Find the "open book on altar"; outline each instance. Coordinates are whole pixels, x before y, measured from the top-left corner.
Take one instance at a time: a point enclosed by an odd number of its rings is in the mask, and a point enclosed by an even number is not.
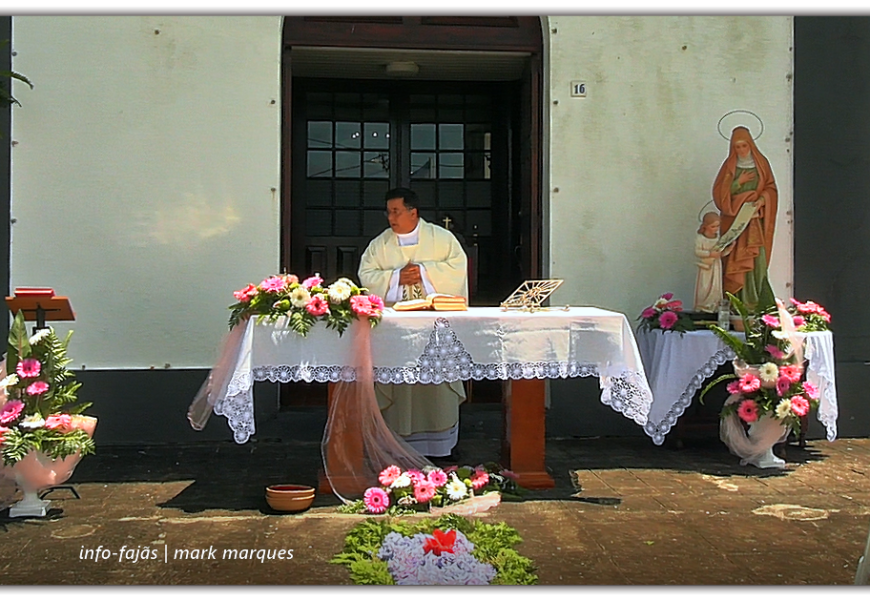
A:
[[[432,293],[423,298],[400,301],[395,303],[392,308],[399,311],[422,310],[451,311],[463,311],[467,310],[467,302],[464,297],[438,293]]]

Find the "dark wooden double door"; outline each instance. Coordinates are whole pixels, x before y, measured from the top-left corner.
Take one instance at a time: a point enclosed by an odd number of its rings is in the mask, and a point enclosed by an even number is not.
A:
[[[371,239],[387,228],[384,194],[395,186],[411,187],[420,196],[422,218],[451,229],[475,259],[471,269],[471,304],[496,305],[522,281],[520,245],[522,225],[518,197],[519,142],[518,137],[518,82],[481,83],[467,82],[410,82],[292,78],[291,208],[289,230],[290,270],[302,277],[319,272],[328,282],[344,275],[356,281],[360,257]]]

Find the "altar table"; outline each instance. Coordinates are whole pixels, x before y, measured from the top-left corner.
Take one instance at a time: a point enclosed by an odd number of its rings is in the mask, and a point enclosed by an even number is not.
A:
[[[736,354],[711,331],[706,329],[686,333],[681,336],[678,332],[646,331],[638,333],[637,340],[653,395],[653,402],[644,430],[656,445],[661,445],[669,432],[690,405],[696,393],[714,373],[718,367],[734,359]],[[807,361],[807,379],[821,390],[817,418],[825,426],[827,439],[831,441],[836,440],[838,411],[832,332],[805,333],[804,354]],[[743,334],[732,332],[739,336]]]
[[[473,307],[465,311],[385,311],[382,321],[371,332],[374,381],[385,383],[439,383],[447,381],[488,379],[511,382],[504,401],[503,465],[519,475],[519,484],[532,489],[555,486],[545,467],[545,379],[599,376],[602,402],[642,426],[646,425],[653,397],[648,384],[634,334],[624,314],[591,307],[550,308],[534,312],[510,311],[487,307]],[[258,324],[254,318],[248,320],[226,395],[215,403],[214,413],[225,416],[237,442],[244,444],[255,431],[253,388],[254,381],[335,383],[356,380],[349,330],[342,337],[318,322],[304,338],[286,327],[285,320]]]

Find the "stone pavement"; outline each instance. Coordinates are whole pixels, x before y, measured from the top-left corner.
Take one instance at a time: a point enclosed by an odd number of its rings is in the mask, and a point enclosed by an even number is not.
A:
[[[784,446],[787,468],[781,471],[742,467],[717,439],[690,439],[682,449],[654,446],[647,437],[608,438],[547,439],[548,466],[557,482],[555,489],[530,493],[525,501],[500,505],[480,518],[508,522],[524,539],[518,550],[537,564],[540,585],[596,585],[851,584],[870,528],[870,439],[810,440],[806,449]],[[57,584],[340,585],[352,583],[344,566],[327,564],[342,547],[345,533],[364,516],[337,514],[335,497],[318,495],[314,507],[301,514],[278,514],[268,509],[263,496],[265,486],[274,483],[315,483],[320,457],[317,441],[255,440],[243,446],[227,443],[152,447],[98,447],[98,455],[84,458],[70,481],[81,498],[64,489],[53,490],[51,515],[43,519],[8,519],[8,512],[0,513],[0,583],[7,585]],[[498,442],[485,422],[497,418],[499,407],[483,407],[466,420],[459,447],[460,459],[474,457],[476,462],[497,459]],[[294,549],[291,560],[223,560],[222,549]],[[137,549],[139,558],[84,559],[87,550]],[[203,559],[174,558],[178,549],[205,549]]]

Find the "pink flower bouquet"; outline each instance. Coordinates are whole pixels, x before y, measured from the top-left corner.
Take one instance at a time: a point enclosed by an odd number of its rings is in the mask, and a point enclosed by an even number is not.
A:
[[[652,331],[658,329],[664,332],[673,331],[684,333],[695,329],[693,321],[684,312],[682,301],[674,298],[672,293],[668,292],[663,294],[650,306],[644,309],[638,318],[640,322],[638,330]]]
[[[3,464],[13,465],[24,459],[31,452],[41,452],[52,459],[63,459],[73,454],[86,455],[95,452],[92,437],[95,419],[83,417],[81,413],[91,405],[77,401],[77,392],[81,384],[75,381],[72,374],[66,367],[71,361],[66,354],[71,332],[63,340],[59,339],[51,328],[43,329],[28,338],[23,313],[19,312],[12,323],[6,356],[0,364],[0,452]],[[83,419],[89,419],[89,428],[82,425]]]
[[[253,315],[273,322],[281,317],[287,317],[288,327],[304,337],[317,321],[324,321],[327,328],[335,329],[341,335],[354,319],[366,319],[372,327],[378,324],[382,316],[384,308],[383,300],[346,278],[341,278],[327,287],[318,274],[300,282],[296,275],[282,274],[268,277],[257,285],[251,283],[233,293],[237,302],[229,307],[231,311],[229,323],[230,330],[247,317]]]

